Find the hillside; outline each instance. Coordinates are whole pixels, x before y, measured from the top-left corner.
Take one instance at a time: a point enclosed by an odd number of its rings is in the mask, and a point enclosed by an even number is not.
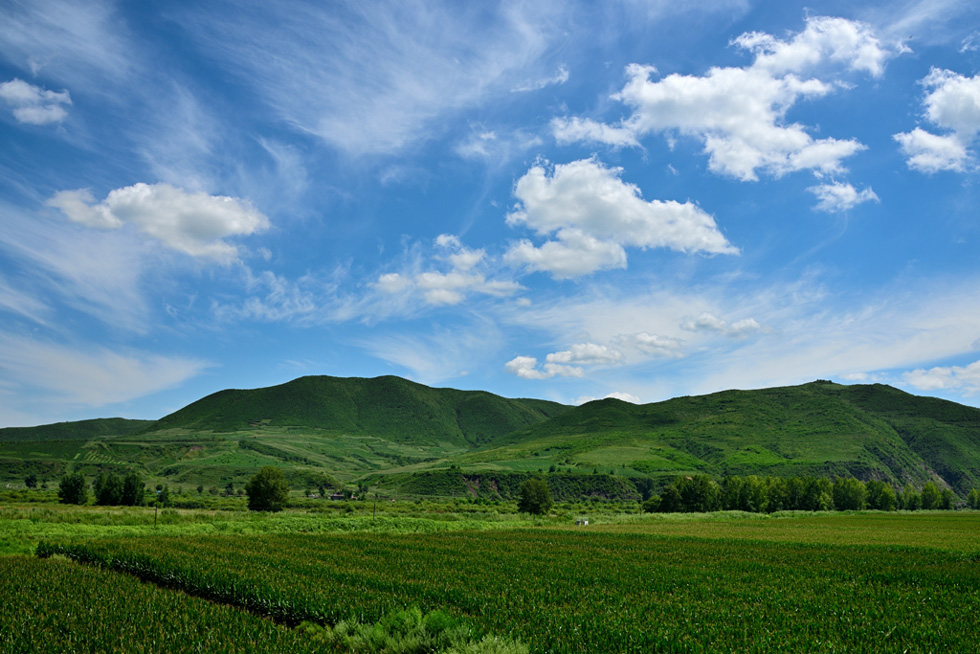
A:
[[[152,425],[154,421],[148,420],[136,420],[120,418],[107,418],[57,423],[32,427],[16,427],[0,428],[0,441],[39,441],[62,440],[87,440],[95,438],[106,438],[131,434]]]
[[[347,484],[364,483],[409,494],[501,494],[530,474],[550,473],[570,490],[582,486],[576,475],[590,475],[592,485],[627,495],[632,483],[658,485],[678,475],[852,476],[920,486],[931,479],[963,496],[980,483],[980,409],[913,395],[882,385],[840,385],[823,381],[791,387],[723,392],[637,406],[610,398],[575,407],[537,400],[512,400],[484,392],[431,388],[395,377],[364,378],[305,377],[275,387],[217,392],[153,423],[93,421],[20,430],[0,430],[0,481],[18,481],[29,471],[52,480],[72,468],[93,476],[100,470],[138,470],[154,483],[222,489],[231,481],[237,489],[263,464],[284,467],[294,488],[315,487],[328,477]]]
[[[623,469],[625,473],[664,478],[680,474],[706,473],[718,477],[726,475],[825,476],[852,475],[863,479],[878,478],[898,485],[936,480],[962,494],[980,484],[980,410],[947,401],[915,396],[885,385],[842,385],[820,381],[799,386],[748,391],[727,391],[704,396],[682,397],[654,404],[635,405],[612,399],[597,401],[573,409],[549,421],[510,434],[501,446],[462,457],[461,465],[528,458],[531,453],[544,462]]]
[[[553,402],[504,398],[487,392],[432,388],[393,376],[370,378],[343,378],[317,376],[300,378],[282,385],[252,390],[225,390],[203,398],[147,427],[145,433],[176,429],[200,432],[229,433],[265,428],[313,429],[345,434],[371,436],[399,443],[429,445],[441,443],[473,447],[491,442],[511,432],[539,423],[564,412],[568,407]]]

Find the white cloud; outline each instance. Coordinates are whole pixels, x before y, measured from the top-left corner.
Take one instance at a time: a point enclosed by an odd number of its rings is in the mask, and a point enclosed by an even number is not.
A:
[[[506,218],[510,226],[525,225],[541,235],[554,235],[556,239],[537,247],[525,239],[512,246],[505,256],[506,261],[549,273],[559,279],[579,276],[599,270],[626,267],[625,246],[644,248],[663,247],[690,253],[699,252],[734,254],[739,251],[728,242],[718,229],[713,218],[695,204],[643,199],[639,188],[620,179],[622,168],[606,168],[593,158],[554,166],[550,172],[542,165],[535,165],[516,183],[514,194],[519,203]]]
[[[62,122],[68,115],[64,107],[72,104],[68,91],[53,92],[16,78],[0,84],[0,98],[11,107],[16,120],[21,123],[36,125],[43,125]]]
[[[543,89],[549,86],[564,84],[568,80],[570,75],[568,68],[564,65],[560,65],[553,76],[541,79],[525,82],[513,88],[511,92],[525,92],[539,90]]]
[[[334,3],[327,12],[315,4],[294,6],[288,12],[260,3],[230,5],[216,21],[212,7],[201,5],[173,16],[196,41],[199,48],[238,76],[288,124],[352,155],[397,152],[444,129],[446,120],[467,108],[480,104],[490,95],[507,93],[542,65],[537,62],[555,38],[562,38],[568,16],[549,3],[495,5],[480,11],[461,10],[453,4],[389,1],[366,3]]]
[[[567,350],[548,354],[543,366],[539,368],[537,358],[528,356],[518,356],[505,364],[505,368],[508,372],[524,379],[543,380],[555,377],[584,377],[585,373],[583,366],[613,366],[622,364],[626,358],[621,352],[607,346],[593,343],[579,343],[573,345]]]
[[[573,344],[569,350],[552,353],[547,355],[546,360],[549,363],[572,365],[613,365],[621,363],[624,358],[622,353],[606,346],[592,343]]]
[[[472,292],[495,297],[507,297],[524,288],[515,281],[489,279],[478,269],[488,260],[483,249],[470,249],[463,245],[455,235],[442,234],[436,238],[434,243],[439,253],[435,258],[449,264],[449,271],[423,270],[421,262],[414,262],[414,270],[382,274],[371,286],[385,295],[399,295],[404,297],[406,293],[418,291],[428,305],[455,305],[461,303]]]
[[[846,211],[862,203],[870,201],[878,202],[879,198],[870,187],[862,190],[858,191],[849,183],[834,182],[808,188],[807,190],[817,196],[819,201],[815,208],[820,211],[835,213]]]
[[[879,78],[884,70],[884,64],[891,55],[881,44],[868,25],[840,18],[826,17],[809,17],[806,22],[806,30],[795,35],[791,41],[782,41],[768,34],[759,32],[745,33],[732,42],[756,54],[756,58],[753,67],[768,71],[774,75],[802,72],[828,62],[840,64],[857,71],[864,71]]]
[[[483,367],[496,357],[503,340],[500,330],[493,322],[474,316],[473,320],[458,324],[434,324],[419,334],[411,334],[401,330],[389,335],[372,335],[354,342],[372,355],[388,363],[406,368],[414,380],[430,385],[466,375],[467,371]]]
[[[69,306],[87,313],[115,327],[140,331],[146,327],[149,310],[141,285],[155,254],[131,235],[118,231],[96,231],[27,213],[0,202],[0,214],[4,226],[0,233],[0,250],[6,255],[5,268],[11,272],[19,268],[23,271],[17,278],[19,297],[27,294],[46,302],[53,295]],[[36,305],[18,303],[19,308],[39,318]]]
[[[205,361],[181,357],[171,357],[140,351],[118,351],[101,347],[53,344],[4,334],[0,339],[0,377],[15,383],[19,388],[30,387],[39,390],[46,401],[57,404],[67,404],[97,407],[138,398],[166,389],[175,387],[198,374],[211,365]]]
[[[618,147],[637,144],[642,137],[654,133],[689,135],[703,142],[712,171],[746,181],[757,180],[760,171],[777,177],[798,170],[810,170],[821,175],[844,172],[842,160],[866,148],[854,139],[813,139],[803,125],[785,122],[786,112],[801,99],[825,96],[840,86],[817,77],[801,78],[800,74],[820,73],[831,64],[879,76],[890,53],[882,47],[867,25],[839,18],[813,17],[806,20],[806,29],[786,41],[758,32],[743,34],[732,43],[756,54],[752,65],[741,68],[711,68],[705,76],[672,74],[655,82],[650,78],[657,72],[654,67],[632,64],[626,70],[629,81],[613,98],[632,108],[632,115],[612,126],[585,119],[561,118],[552,121],[552,130],[559,142],[580,141],[600,142]]]
[[[762,330],[762,326],[753,318],[742,319],[730,324],[725,320],[709,312],[703,312],[696,318],[687,318],[680,325],[682,329],[695,332],[717,332],[733,338],[742,338]]]
[[[159,240],[172,249],[194,256],[228,262],[238,258],[238,247],[222,240],[228,237],[246,235],[269,228],[269,220],[246,200],[224,196],[214,196],[203,193],[190,193],[166,184],[139,184],[111,191],[104,201],[96,204],[93,195],[85,189],[59,192],[48,201],[49,205],[58,208],[71,220],[89,227],[104,229],[117,229],[129,223],[142,232]]]
[[[917,389],[928,391],[953,389],[961,390],[968,395],[974,395],[980,393],[980,360],[966,366],[936,367],[928,369],[916,369],[903,375],[904,381]]]
[[[613,342],[621,347],[635,349],[648,356],[656,358],[678,358],[683,356],[682,349],[685,341],[678,338],[644,332],[639,332],[631,334],[620,334],[615,337]]]
[[[980,133],[980,75],[965,77],[951,71],[934,68],[921,82],[929,90],[923,101],[925,119],[946,132],[945,134],[934,134],[917,127],[910,132],[894,134],[894,139],[898,142],[910,168],[927,173],[933,173],[944,170],[963,172],[967,169],[973,158],[969,148]]]
[[[899,143],[901,151],[907,158],[906,164],[912,169],[927,173],[933,173],[945,170],[963,172],[970,159],[967,147],[956,134],[942,135],[936,135],[916,127],[911,132],[894,134],[893,138]]]

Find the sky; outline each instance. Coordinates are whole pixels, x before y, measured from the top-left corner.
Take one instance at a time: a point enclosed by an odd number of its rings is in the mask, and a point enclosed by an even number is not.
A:
[[[980,5],[970,0],[852,2],[611,0],[603,3],[540,0],[473,3],[400,0],[372,2],[0,0],[0,427],[112,416],[157,419],[219,389],[269,387],[307,374],[358,377],[397,375],[425,384],[576,403],[609,396],[644,404],[683,395],[798,384],[818,379],[889,385],[980,407]]]

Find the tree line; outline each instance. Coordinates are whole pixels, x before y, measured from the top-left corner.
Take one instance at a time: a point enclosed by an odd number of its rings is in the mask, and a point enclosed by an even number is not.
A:
[[[862,481],[852,477],[835,479],[812,477],[749,477],[728,476],[718,482],[706,475],[680,476],[663,488],[660,494],[653,494],[642,504],[645,512],[708,512],[722,510],[737,510],[749,512],[772,512],[784,510],[820,511],[833,510],[910,510],[953,509],[958,501],[951,489],[941,489],[933,482],[928,482],[918,491],[909,483],[899,490],[880,480]],[[970,508],[980,508],[980,490],[973,489],[968,498]]]
[[[108,474],[101,471],[91,484],[91,489],[96,505],[107,506],[140,506],[144,504],[147,490],[145,482],[137,473],[131,472],[123,476],[112,473]],[[89,497],[89,485],[81,471],[64,475],[59,484],[58,492],[59,502],[66,504],[87,504]],[[160,506],[171,506],[170,492],[168,486],[158,486],[156,501]]]

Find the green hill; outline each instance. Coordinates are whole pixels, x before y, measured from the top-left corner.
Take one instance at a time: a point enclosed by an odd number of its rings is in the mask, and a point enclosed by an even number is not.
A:
[[[435,389],[395,377],[349,379],[319,376],[254,390],[226,390],[204,398],[156,422],[91,421],[0,432],[0,481],[19,481],[29,470],[51,480],[71,468],[92,476],[101,470],[138,470],[154,483],[222,489],[231,481],[238,488],[263,464],[284,467],[294,488],[314,486],[327,477],[346,484],[365,483],[406,493],[505,495],[530,474],[551,473],[572,495],[588,485],[601,495],[629,496],[630,487],[657,485],[682,474],[853,477],[885,480],[896,486],[934,481],[962,496],[980,484],[980,410],[935,398],[918,397],[884,385],[840,385],[823,381],[791,387],[723,392],[637,406],[609,398],[574,408],[542,400],[508,399],[484,392]]]
[[[145,428],[155,422],[150,420],[136,420],[120,418],[108,418],[56,423],[32,427],[20,427],[0,428],[0,441],[39,441],[62,440],[88,440],[94,438],[105,438],[130,434]]]
[[[821,381],[800,386],[749,391],[729,391],[703,396],[677,398],[659,403],[635,405],[612,399],[591,402],[548,421],[508,435],[496,448],[463,456],[461,465],[502,460],[526,460],[530,452],[545,462],[603,469],[622,469],[624,473],[666,478],[680,474],[706,473],[718,477],[726,475],[823,476],[849,475],[918,485],[933,479],[961,494],[980,484],[980,410],[933,398],[917,397],[885,385],[842,385]]]
[[[492,442],[509,433],[549,419],[567,410],[567,406],[540,400],[508,399],[485,392],[432,388],[393,376],[373,378],[343,378],[317,376],[300,378],[282,385],[252,390],[225,390],[201,399],[147,427],[145,433],[175,429],[201,432],[226,433],[275,428],[322,430],[341,434],[371,436],[399,443],[430,445],[441,443],[472,447]]]

